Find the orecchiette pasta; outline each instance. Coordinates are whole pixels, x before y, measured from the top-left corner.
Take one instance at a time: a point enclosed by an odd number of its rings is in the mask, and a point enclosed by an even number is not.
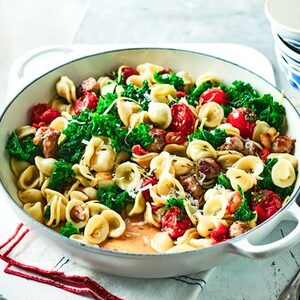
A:
[[[6,148],[15,179],[18,202],[29,215],[64,236],[89,246],[123,251],[153,253],[172,253],[195,250],[212,246],[242,234],[263,222],[288,202],[296,182],[298,161],[293,153],[296,140],[279,132],[285,125],[284,109],[279,102],[273,110],[275,104],[271,95],[265,97],[249,85],[238,80],[228,87],[214,74],[202,74],[196,79],[185,70],[177,70],[146,62],[135,67],[122,65],[110,74],[105,70],[97,81],[91,76],[76,85],[69,77],[63,75],[56,84],[56,92],[47,103],[38,103],[29,111],[30,121],[18,128],[8,137]],[[264,105],[259,105],[262,96]]]
[[[222,106],[215,102],[208,102],[200,107],[199,114],[198,112],[198,117],[200,121],[205,121],[204,125],[205,127],[214,128],[220,125],[224,117],[224,112]]]
[[[77,98],[76,95],[76,88],[74,82],[66,76],[62,76],[56,85],[56,90],[58,95],[64,98],[70,103],[75,102]]]

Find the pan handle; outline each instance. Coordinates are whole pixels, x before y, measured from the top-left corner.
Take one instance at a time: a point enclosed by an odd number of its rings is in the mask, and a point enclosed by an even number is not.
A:
[[[296,227],[288,234],[280,240],[263,245],[253,245],[249,239],[252,239],[246,236],[244,238],[232,243],[232,252],[239,255],[250,258],[263,258],[271,256],[276,254],[285,249],[293,246],[300,241],[300,208],[295,201],[287,208],[282,213],[282,217],[278,218],[278,222],[268,222],[272,224],[270,225],[267,222],[263,227],[262,235],[266,235],[270,233],[280,222],[284,220],[297,222]],[[267,227],[267,223],[270,226]]]

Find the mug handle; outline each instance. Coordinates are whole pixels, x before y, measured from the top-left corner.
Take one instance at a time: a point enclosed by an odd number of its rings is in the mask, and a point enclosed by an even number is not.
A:
[[[265,236],[271,232],[280,222],[284,220],[291,221],[296,221],[297,223],[296,227],[288,234],[281,239],[267,244],[261,245],[256,245],[252,244],[249,237],[247,236],[244,238],[232,243],[232,247],[231,252],[238,255],[250,258],[264,258],[269,256],[274,255],[287,248],[289,248],[297,244],[300,240],[300,209],[295,200],[286,210],[282,212],[282,217],[278,218],[277,222],[272,222],[266,230],[262,231]],[[265,227],[268,223],[262,226]]]

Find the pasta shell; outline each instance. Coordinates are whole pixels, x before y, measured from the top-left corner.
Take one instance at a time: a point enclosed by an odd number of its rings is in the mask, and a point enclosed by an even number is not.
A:
[[[226,134],[230,136],[236,136],[240,137],[240,130],[237,128],[233,126],[231,125],[233,124],[228,123],[224,123],[217,127],[220,129],[225,130]]]
[[[119,237],[120,236],[125,232],[126,226],[125,222],[124,221],[120,215],[116,212],[112,210],[104,210],[101,214],[101,216],[107,220],[109,227],[109,236],[113,238]]]
[[[206,216],[206,215],[210,216],[214,216],[218,218],[223,218],[226,212],[226,209],[228,202],[224,196],[222,195],[216,195],[214,196],[209,198],[208,202],[207,200],[203,207],[203,215]]]
[[[129,211],[128,216],[133,216],[131,215],[139,214],[144,212],[146,207],[145,201],[141,191],[140,190],[135,198],[135,200],[133,208]]]
[[[283,158],[289,161],[290,161],[290,162],[294,168],[297,168],[298,164],[298,162],[297,158],[293,155],[286,153],[272,153],[268,155],[267,159],[271,159],[276,158],[279,160]]]
[[[92,244],[98,245],[101,243],[108,237],[109,233],[109,225],[106,219],[101,215],[95,215],[89,219],[85,227],[84,232],[84,236],[87,241]]]
[[[88,200],[96,200],[97,198],[97,189],[91,187],[87,187],[83,189],[82,188],[82,192],[86,195]],[[85,201],[84,199],[83,201]]]
[[[18,178],[23,171],[31,165],[28,163],[29,162],[17,160],[14,158],[12,158],[11,161],[11,168],[15,176]]]
[[[118,99],[116,103],[119,116],[124,125],[127,127],[129,126],[130,117],[131,117],[133,113],[136,113],[141,110],[141,106],[133,102],[125,101],[122,99]]]
[[[151,246],[156,252],[160,253],[164,253],[169,249],[174,246],[173,240],[172,239],[167,232],[157,232],[153,237],[151,241]]]
[[[28,189],[24,191],[18,191],[18,197],[23,204],[27,203],[31,203],[42,202],[43,200],[43,196],[40,190],[36,189]]]
[[[218,126],[222,123],[224,116],[224,112],[222,106],[215,102],[208,102],[201,106],[200,111],[199,109],[198,117],[201,122],[205,119],[205,122],[204,126],[210,128],[214,128]]]
[[[187,230],[186,230],[183,236],[180,237],[176,240],[175,244],[190,244],[190,240],[193,239],[198,239],[200,237],[198,232],[197,232],[196,228],[191,228]]]
[[[65,118],[61,116],[59,116],[50,123],[49,127],[54,129],[60,132],[61,132],[65,129],[67,128],[68,124],[68,120]]]
[[[136,69],[139,74],[144,80],[148,80],[150,83],[154,83],[155,81],[153,77],[155,71],[156,72],[161,72],[165,69],[162,66],[156,65],[149,63],[145,63],[137,66]]]
[[[133,190],[137,188],[140,184],[141,180],[141,175],[140,171],[138,167],[135,163],[127,162],[121,164],[116,168],[115,173],[115,181],[116,183],[121,189],[126,190]]]
[[[188,72],[182,71],[176,73],[177,76],[182,78],[184,82],[184,90],[185,92],[189,91],[192,86],[194,85],[194,81],[191,76],[190,76]]]
[[[30,165],[21,173],[18,179],[18,187],[23,190],[40,187],[42,183],[44,178],[43,174],[39,171],[35,165]]]
[[[87,167],[79,164],[76,164],[72,166],[72,168],[76,174],[75,177],[84,187],[92,187],[96,186],[97,182],[97,180],[91,173]]]
[[[257,178],[263,171],[264,167],[264,165],[260,158],[256,156],[250,155],[249,155],[239,159],[238,161],[234,163],[233,167],[236,168],[243,170],[247,173],[252,175]]]
[[[143,83],[144,79],[141,76],[137,75],[132,75],[128,77],[126,81],[126,83],[127,85],[132,84],[137,87],[141,87]]]
[[[44,174],[45,176],[50,177],[53,171],[54,167],[54,165],[57,161],[56,159],[50,158],[45,158],[38,156],[36,156],[35,159],[35,164],[40,172]]]
[[[186,158],[177,156],[173,158],[173,166],[175,171],[175,175],[178,176],[187,175],[185,174],[191,173],[194,168],[194,163],[190,160]]]
[[[284,158],[280,158],[277,162],[273,167],[271,173],[272,180],[275,185],[282,188],[286,188],[290,186],[294,183],[296,179],[296,175],[295,170],[293,166],[290,161]]]
[[[197,220],[194,216],[195,212],[196,213],[198,209],[196,206],[191,205],[190,201],[186,200],[185,202],[184,200],[184,207],[187,214],[193,224],[195,225],[197,224]]]
[[[150,164],[153,158],[159,155],[158,153],[154,152],[150,152],[144,155],[137,155],[133,153],[132,156],[132,160],[137,163],[137,164],[143,168],[147,168],[146,169],[150,167]]]
[[[50,103],[50,107],[57,110],[62,113],[63,112],[65,112],[67,108],[67,105],[62,99],[58,98],[54,98]]]
[[[176,94],[177,92],[175,88],[172,85],[168,84],[158,84],[153,87],[152,88],[150,94],[151,99],[155,102],[164,103],[169,104],[170,103],[172,99],[176,98]]]
[[[136,127],[140,124],[142,123],[149,124],[151,123],[151,121],[149,117],[149,113],[146,111],[139,111],[141,112],[134,113],[130,116],[129,123],[129,128],[131,129]]]
[[[232,188],[237,191],[239,186],[241,187],[243,191],[247,191],[253,187],[257,183],[256,179],[253,175],[246,173],[244,170],[233,168],[232,167],[227,170],[226,175],[229,178]]]
[[[261,137],[260,139],[261,134],[265,134],[269,131],[270,127],[270,126],[267,122],[258,120],[257,119],[256,124],[253,130],[252,139],[257,142],[261,142]]]
[[[111,79],[107,76],[104,76],[100,77],[97,81],[99,84],[100,92],[102,88],[107,85],[111,84],[113,82],[112,79]]]
[[[243,157],[243,154],[239,152],[233,150],[230,150],[226,151],[217,151],[217,156],[218,154],[217,160],[218,164],[225,170],[232,166],[233,164],[241,158]]]
[[[219,78],[216,75],[207,73],[207,74],[200,75],[196,80],[196,86],[199,86],[206,82],[216,83],[220,83],[221,82]]]
[[[75,191],[77,190],[70,192],[70,200],[78,200],[83,202],[89,200],[87,195],[84,193],[80,191]],[[92,187],[91,189],[93,189]]]
[[[167,250],[165,253],[173,253],[184,252],[191,251],[195,250],[195,248],[189,245],[183,244],[178,244],[180,245],[176,245]]]
[[[41,202],[38,202],[34,203],[26,203],[23,207],[24,211],[25,211],[32,217],[41,223],[43,223],[43,208]]]
[[[150,102],[148,110],[150,120],[153,123],[158,127],[164,129],[170,126],[172,119],[171,110],[169,106],[167,104],[163,103]]]
[[[159,216],[154,215],[152,211],[151,204],[148,202],[146,202],[146,209],[144,215],[144,219],[147,223],[151,224],[156,227],[159,228],[161,227],[159,218],[157,217]]]
[[[30,135],[34,135],[36,131],[36,128],[33,127],[28,125],[24,125],[26,126],[23,126],[17,129],[16,132],[19,139],[22,139],[29,136]]]
[[[167,144],[163,149],[163,151],[168,152],[169,154],[178,156],[183,157],[187,157],[186,149],[187,149],[185,145],[169,144]]]
[[[76,89],[75,85],[72,80],[71,80],[66,76],[62,76],[56,85],[56,90],[58,95],[64,98],[70,103],[75,102],[77,98],[76,95]]]
[[[75,227],[79,228],[79,229],[84,227],[87,223],[89,219],[90,215],[89,214],[89,209],[86,207],[84,207],[84,202],[80,200],[75,199],[71,199],[67,204],[66,209],[66,219],[67,221],[72,223]],[[85,218],[83,220],[79,220],[73,216],[73,209],[76,209],[76,206],[78,206],[82,208],[81,216]]]
[[[181,184],[180,183],[173,175],[165,173],[160,178],[157,184],[155,185],[157,193],[161,196],[168,196],[166,195],[181,197],[185,197],[185,192]]]
[[[220,223],[220,222],[216,217],[212,216],[207,216],[209,215],[203,216],[205,215],[198,214],[197,216],[198,222],[197,226],[197,230],[200,236],[205,237],[211,236],[210,235],[212,230],[213,231]]]
[[[106,146],[101,149],[97,150],[93,155],[90,162],[91,166],[90,165],[91,170],[93,170],[97,172],[107,172],[112,170],[116,159],[117,155],[114,149],[110,146]]]
[[[153,173],[154,171],[155,176],[158,178],[160,178],[162,174],[167,173],[174,175],[175,175],[175,171],[171,155],[167,152],[163,151],[157,156],[152,159],[150,165],[150,172]]]
[[[187,154],[192,160],[197,162],[198,161],[202,158],[211,158],[216,159],[217,157],[217,153],[213,146],[207,142],[202,140],[192,140],[194,141],[190,142],[187,148]]]
[[[50,216],[49,220],[44,223],[48,226],[58,227],[56,226],[58,226],[60,222],[65,220],[66,212],[66,205],[62,197],[57,196],[59,195],[54,195],[48,203],[47,207],[48,206],[50,206]],[[46,207],[43,209],[46,210]]]
[[[190,240],[190,245],[197,249],[200,249],[212,246],[213,244],[213,240],[208,238],[204,238],[196,239],[194,238]]]
[[[94,200],[86,202],[85,201],[84,207],[89,209],[89,213],[91,217],[92,216],[99,214],[105,210],[109,210],[110,208],[102,204],[100,204],[98,200]]]

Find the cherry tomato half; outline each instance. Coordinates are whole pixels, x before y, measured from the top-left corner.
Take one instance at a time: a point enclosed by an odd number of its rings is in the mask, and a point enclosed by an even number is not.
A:
[[[240,133],[243,138],[252,138],[253,131],[255,126],[256,117],[252,110],[248,108],[241,107],[234,110],[229,114],[227,118],[227,122],[231,124],[240,130]]]
[[[229,232],[228,227],[223,224],[220,224],[218,227],[211,232],[211,238],[215,241],[212,243],[216,244],[225,241],[229,239]]]
[[[152,178],[146,178],[143,183],[142,186],[142,187],[149,186],[147,189],[142,191],[142,195],[143,195],[145,201],[151,202],[153,200],[150,194],[150,185],[152,186],[156,184],[157,184],[158,180],[157,179],[153,177],[154,178],[150,177]],[[158,209],[160,207],[154,206]]]
[[[167,144],[176,144],[181,145],[185,143],[186,141],[186,136],[180,132],[168,132],[165,137],[165,140]]]
[[[262,223],[276,213],[282,206],[282,201],[278,195],[272,191],[268,190],[259,190],[258,193],[257,197],[260,201],[255,205],[255,209],[257,214],[257,220],[258,224]]]
[[[227,96],[225,92],[220,88],[218,87],[214,87],[216,88],[211,88],[203,92],[200,96],[200,104],[201,102],[204,104],[210,102],[215,102],[219,104],[224,104],[226,105],[228,101],[227,100]]]
[[[133,75],[138,75],[138,73],[135,69],[128,67],[126,67],[122,69],[122,75],[124,76],[125,80],[126,81],[128,77],[129,77]]]
[[[144,155],[148,153],[148,151],[144,150],[141,145],[134,145],[132,148],[132,152],[137,155],[139,156]]]
[[[47,109],[42,115],[42,119],[44,123],[49,124],[55,119],[61,115],[61,114],[57,109],[49,108],[51,109]]]
[[[82,97],[75,101],[74,110],[75,114],[80,114],[83,110],[88,109],[95,110],[97,106],[98,100],[98,98],[96,94],[92,92],[86,92]]]
[[[263,148],[259,150],[259,156],[264,163],[265,163],[268,156],[269,156],[270,152],[267,148]]]
[[[38,103],[32,107],[30,119],[30,123],[33,125],[34,124],[40,124],[38,123],[43,122],[43,118],[42,116],[44,112],[48,109],[48,105],[45,103]]]
[[[176,94],[177,98],[181,98],[186,96],[186,93],[183,91],[177,91]]]
[[[182,103],[178,103],[171,106],[172,122],[170,126],[171,130],[172,131],[176,132],[180,132],[184,134],[186,136],[190,134],[194,131],[195,121],[196,123],[195,117],[192,112],[190,108],[186,105]]]
[[[170,235],[170,237],[175,239],[183,235],[188,229],[193,227],[193,225],[191,221],[188,216],[184,215],[182,210],[178,207],[172,206],[166,213],[162,218],[162,229]]]

